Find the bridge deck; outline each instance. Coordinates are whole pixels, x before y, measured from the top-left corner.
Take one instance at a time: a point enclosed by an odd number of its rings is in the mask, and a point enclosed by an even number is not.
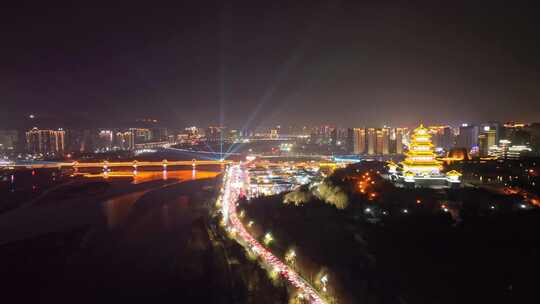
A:
[[[58,168],[62,167],[85,168],[100,168],[123,167],[154,167],[177,166],[188,166],[211,165],[225,165],[235,163],[230,160],[192,160],[190,161],[137,161],[115,162],[109,162],[105,161],[101,162],[61,162],[39,163],[22,163],[0,164],[0,168],[8,168],[13,167],[38,169],[41,168]]]

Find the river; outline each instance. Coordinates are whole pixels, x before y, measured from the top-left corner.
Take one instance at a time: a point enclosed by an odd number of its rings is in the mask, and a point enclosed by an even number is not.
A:
[[[202,171],[185,170],[168,173],[165,179],[162,172],[139,173],[139,177],[133,178],[119,177],[93,177],[67,185],[47,194],[30,204],[0,214],[0,264],[3,294],[23,300],[31,300],[39,302],[86,302],[128,300],[182,299],[184,303],[226,303],[231,291],[227,291],[227,273],[221,270],[223,262],[214,253],[207,231],[208,205],[212,203],[218,171]],[[207,293],[207,288],[223,291],[215,294]]]

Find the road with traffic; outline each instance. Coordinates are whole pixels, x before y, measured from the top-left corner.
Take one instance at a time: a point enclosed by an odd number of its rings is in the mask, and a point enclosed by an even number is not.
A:
[[[321,304],[325,302],[316,290],[304,279],[290,267],[280,260],[259,242],[249,233],[240,220],[236,212],[236,207],[237,201],[240,196],[245,194],[245,178],[247,174],[241,165],[232,165],[226,171],[223,182],[221,200],[222,211],[227,228],[235,235],[235,239],[248,250],[261,257],[265,267],[274,271],[287,280],[291,285],[295,287],[305,296],[310,300],[310,303]]]

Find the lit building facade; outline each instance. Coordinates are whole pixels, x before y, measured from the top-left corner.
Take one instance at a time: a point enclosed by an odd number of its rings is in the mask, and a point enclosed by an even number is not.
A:
[[[271,129],[270,132],[270,139],[278,139],[279,137],[279,133],[278,129]]]
[[[384,127],[382,128],[356,128],[348,129],[348,138],[347,140],[350,152],[354,154],[363,154],[371,156],[376,155],[403,154],[403,140],[407,130],[406,128],[394,128]]]
[[[518,159],[523,156],[532,154],[532,148],[527,145],[512,145],[510,141],[504,139],[499,141],[499,145],[491,146],[489,147],[488,154],[489,156],[502,159]]]
[[[356,154],[364,154],[366,150],[366,129],[362,128],[354,128],[353,131],[353,153]]]
[[[116,133],[115,138],[115,144],[119,149],[124,150],[130,150],[134,149],[135,145],[135,139],[134,135],[132,131],[128,131],[122,132],[121,131]]]
[[[35,127],[33,129],[29,130],[26,134],[27,151],[33,154],[54,155],[63,154],[65,149],[64,139],[65,137],[65,131],[61,129],[55,130],[41,130]]]
[[[370,155],[375,155],[376,153],[376,148],[377,138],[376,129],[374,128],[368,128],[367,131],[367,154]]]
[[[16,150],[18,141],[18,132],[15,130],[0,130],[0,151],[12,151]]]
[[[503,125],[499,122],[494,121],[490,121],[486,123],[482,123],[480,126],[480,132],[487,130],[490,130],[495,132],[495,145],[497,144],[500,139],[502,139],[504,131]]]
[[[454,146],[454,137],[452,129],[450,126],[430,126],[429,131],[432,135],[432,141],[435,148],[439,148],[448,151]]]
[[[478,140],[479,130],[478,126],[469,125],[467,124],[463,124],[459,129],[459,134],[457,137],[456,143],[456,147],[460,148],[464,148],[468,151],[469,151],[478,145]]]
[[[113,147],[114,141],[114,131],[110,130],[100,130],[98,133],[98,137],[99,141],[97,145],[97,148],[105,150],[109,150]]]
[[[159,127],[155,127],[150,129],[151,140],[154,142],[167,141],[168,141],[169,135],[168,129],[167,128]]]
[[[209,142],[218,142],[222,141],[223,137],[223,133],[224,129],[223,127],[219,127],[211,126],[206,129],[205,134],[206,140]]]
[[[152,140],[152,134],[150,129],[144,128],[130,128],[129,130],[134,138],[133,140],[135,144],[140,143],[148,142]]]
[[[377,132],[378,136],[377,134],[378,145],[377,154],[382,155],[386,155],[390,154],[390,128],[385,127],[381,129],[380,128]]]
[[[403,142],[404,134],[405,136],[407,130],[404,128],[395,128],[393,134],[393,139],[391,139],[395,141],[395,153],[398,154],[403,154]]]
[[[90,152],[94,152],[97,147],[97,143],[99,142],[98,133],[96,130],[82,129],[67,129],[65,136],[65,144],[66,152],[74,152],[79,153]]]
[[[490,147],[496,146],[497,133],[495,129],[491,129],[491,127],[489,126],[484,126],[478,137],[479,156],[481,157],[485,157],[489,155],[489,151]]]

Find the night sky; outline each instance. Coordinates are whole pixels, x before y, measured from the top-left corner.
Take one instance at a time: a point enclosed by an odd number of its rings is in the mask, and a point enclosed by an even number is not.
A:
[[[141,6],[129,1],[114,8],[95,8],[54,5],[48,1],[17,8],[1,8],[0,13],[0,117],[5,125],[19,121],[31,113],[58,121],[94,122],[103,125],[145,117],[155,118],[176,126],[218,124],[237,127],[277,124],[336,124],[342,126],[374,126],[440,122],[457,123],[469,121],[506,120],[540,121],[540,40],[539,12],[532,2],[443,1],[416,2],[402,1],[397,4],[383,4],[379,1],[175,1],[173,5],[158,6],[158,2],[146,1]]]

